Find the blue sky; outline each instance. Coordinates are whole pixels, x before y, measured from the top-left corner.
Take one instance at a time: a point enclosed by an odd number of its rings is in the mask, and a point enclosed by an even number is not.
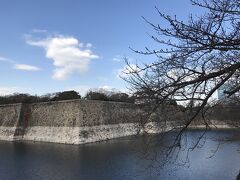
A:
[[[151,28],[140,16],[144,16],[152,22],[164,25],[154,8],[155,5],[162,11],[171,15],[178,15],[179,18],[186,19],[189,13],[193,11],[190,1],[186,0],[123,0],[119,1],[107,0],[43,0],[39,1],[25,0],[0,0],[0,70],[1,74],[0,79],[0,94],[7,94],[15,92],[19,92],[42,95],[42,94],[73,89],[83,94],[89,89],[96,88],[115,88],[123,91],[127,88],[124,81],[118,77],[125,64],[122,58],[127,57],[134,63],[136,60],[147,61],[150,57],[141,56],[131,51],[129,47],[141,50],[146,46],[158,49],[160,46],[154,42],[148,37],[147,33],[153,33]]]

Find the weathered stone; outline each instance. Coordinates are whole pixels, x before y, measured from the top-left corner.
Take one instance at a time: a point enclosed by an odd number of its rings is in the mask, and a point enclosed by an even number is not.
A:
[[[149,107],[145,107],[133,104],[125,103],[108,102],[98,101],[72,100],[68,101],[50,102],[43,103],[6,105],[0,106],[0,140],[7,140],[11,141],[20,140],[25,140],[51,142],[61,143],[76,144],[88,143],[93,142],[126,136],[135,135],[139,133],[156,133],[165,132],[184,125],[186,118],[185,114],[175,106],[171,106],[159,109],[148,117],[147,114]],[[224,128],[230,128],[234,127],[232,124],[240,121],[240,113],[238,108],[230,108],[213,109],[209,116],[209,124],[213,124],[215,127]],[[196,121],[189,127],[194,128],[204,128],[203,121]]]

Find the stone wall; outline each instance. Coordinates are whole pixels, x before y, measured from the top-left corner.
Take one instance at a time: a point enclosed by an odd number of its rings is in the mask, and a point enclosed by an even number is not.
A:
[[[1,105],[0,108],[0,140],[9,140],[11,141],[15,139],[16,132],[18,128],[18,124],[20,119],[22,109],[22,105],[20,104],[13,104],[9,105]]]
[[[50,142],[77,144],[93,142],[114,138],[137,134],[139,130],[139,126],[137,122],[142,118],[142,109],[133,104],[125,103],[106,102],[98,101],[72,100],[68,101],[64,101],[28,104],[17,104],[0,106],[0,140],[26,140]]]
[[[37,103],[28,105],[29,117],[25,117],[26,121],[28,121],[28,126],[40,126],[63,127],[74,127],[93,126],[110,124],[129,123],[137,122],[139,117],[139,113],[140,109],[138,109],[136,105],[132,104],[124,103],[109,102],[99,101],[74,100],[73,100],[68,101],[51,102],[43,103]]]
[[[0,140],[8,140],[12,141],[17,140],[25,140],[49,142],[76,144],[88,143],[120,137],[138,134],[143,132],[152,133],[158,133],[170,130],[174,127],[183,125],[186,118],[183,111],[179,107],[173,106],[162,108],[148,118],[146,112],[148,112],[147,107],[142,107],[138,105],[126,103],[96,101],[74,100],[65,101],[27,104],[17,104],[0,106]],[[240,114],[239,109],[228,108],[223,111],[224,108],[220,109],[215,109],[210,116],[215,125],[226,128],[231,127],[230,125],[219,121],[227,119],[229,123],[240,119]],[[202,127],[200,123],[193,126],[196,127]],[[150,120],[146,122],[146,118]]]
[[[225,121],[231,123],[235,122],[239,123],[240,121],[240,106],[221,106],[217,107],[213,108],[213,109],[210,114],[211,115],[209,115],[211,119],[216,120]]]
[[[8,105],[1,105],[0,108],[0,126],[6,127],[11,126],[9,127],[16,126],[18,121],[20,117],[21,107],[22,107],[21,104],[12,104]]]

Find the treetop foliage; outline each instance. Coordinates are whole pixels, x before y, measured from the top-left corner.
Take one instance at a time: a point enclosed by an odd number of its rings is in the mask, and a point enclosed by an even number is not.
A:
[[[18,94],[16,93],[12,95],[4,96],[0,96],[0,104],[5,104],[24,103],[32,103],[43,102],[58,101],[65,100],[80,99],[93,100],[110,101],[121,102],[134,103],[134,97],[129,95],[125,93],[108,91],[107,93],[95,91],[90,91],[82,98],[80,94],[78,92],[74,91],[62,91],[64,92],[51,93],[41,96],[25,94]]]

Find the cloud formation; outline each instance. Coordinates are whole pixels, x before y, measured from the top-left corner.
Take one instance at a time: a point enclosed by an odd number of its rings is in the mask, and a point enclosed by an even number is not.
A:
[[[24,64],[18,64],[17,62],[10,59],[4,57],[0,57],[0,62],[4,62],[7,63],[12,64],[12,68],[17,70],[30,71],[37,71],[41,70],[40,68],[32,65]]]
[[[41,69],[35,66],[24,64],[15,64],[13,68],[14,69],[28,71],[38,71]]]
[[[30,45],[34,46],[43,47],[46,53],[46,57],[49,59],[53,60],[53,64],[55,67],[54,72],[52,77],[57,80],[64,80],[70,76],[73,72],[77,72],[81,74],[87,72],[90,61],[99,57],[93,53],[90,49],[93,46],[89,43],[85,44],[79,42],[77,38],[72,37],[56,36],[55,37],[45,38],[47,39],[33,40],[28,38],[26,42]]]

